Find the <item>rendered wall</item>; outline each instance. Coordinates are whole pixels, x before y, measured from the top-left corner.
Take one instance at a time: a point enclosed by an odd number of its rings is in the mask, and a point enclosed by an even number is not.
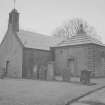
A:
[[[6,62],[9,61],[7,69],[7,77],[21,78],[22,76],[22,58],[23,54],[22,56],[23,50],[22,52],[22,47],[14,35],[12,31],[12,29],[9,29],[7,32],[5,37],[3,41],[0,46],[0,66],[1,70],[0,68],[1,72],[3,69],[6,69]]]

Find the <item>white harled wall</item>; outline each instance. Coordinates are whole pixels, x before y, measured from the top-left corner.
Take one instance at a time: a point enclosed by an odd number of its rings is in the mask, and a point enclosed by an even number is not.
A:
[[[7,76],[9,77],[20,78],[22,77],[22,57],[23,59],[22,55],[23,57],[22,53],[23,55],[22,51],[23,53],[22,48],[22,46],[19,42],[15,36],[15,35],[12,31],[11,27],[10,26],[7,32],[3,41],[0,46],[0,70],[2,71],[3,68],[6,68],[6,63],[7,59],[9,61],[8,68],[8,72]]]

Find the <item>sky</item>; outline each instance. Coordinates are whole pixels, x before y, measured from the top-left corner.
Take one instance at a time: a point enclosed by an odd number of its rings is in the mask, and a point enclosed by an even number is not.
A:
[[[105,0],[16,0],[15,8],[17,9],[20,14],[20,29],[29,30],[29,31],[41,33],[47,35],[52,35],[53,31],[65,21],[76,17],[81,18],[86,21],[87,21],[87,23],[95,28],[97,32],[101,37],[102,40],[105,44]],[[14,8],[14,0],[0,0],[0,41],[1,41],[7,30],[8,22],[8,15],[10,11]]]

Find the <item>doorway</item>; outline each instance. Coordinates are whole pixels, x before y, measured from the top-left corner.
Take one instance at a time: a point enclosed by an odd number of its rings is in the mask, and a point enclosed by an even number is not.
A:
[[[70,71],[72,76],[76,75],[75,74],[75,59],[73,58],[69,58],[67,61],[67,67]]]
[[[6,63],[6,67],[4,73],[5,78],[6,77],[8,73],[8,68],[10,60],[9,62],[7,59]]]

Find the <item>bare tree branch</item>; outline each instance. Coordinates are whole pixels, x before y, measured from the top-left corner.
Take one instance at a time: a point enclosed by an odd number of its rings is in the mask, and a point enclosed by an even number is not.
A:
[[[87,33],[88,35],[92,35],[91,36],[99,39],[99,37],[96,32],[95,28],[87,24],[87,22],[80,18],[74,18],[65,22],[64,23],[64,24],[59,27],[56,28],[53,34],[55,36],[60,37],[69,38],[74,35],[81,30],[81,23],[82,25],[83,31]]]

